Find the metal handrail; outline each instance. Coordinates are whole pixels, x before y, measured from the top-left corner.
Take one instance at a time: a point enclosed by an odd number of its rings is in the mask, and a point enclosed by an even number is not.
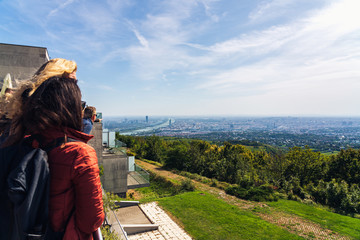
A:
[[[120,222],[117,217],[114,211],[110,208],[109,209],[115,217],[116,220],[122,232],[124,237],[125,237],[125,240],[129,240],[127,236],[127,234],[120,223]],[[107,196],[105,191],[102,187],[103,196],[106,198],[107,198]],[[106,215],[106,210],[105,212],[105,220],[108,224],[108,221]],[[99,240],[103,240],[101,235],[101,239],[97,239]],[[95,240],[95,238],[93,239]],[[110,226],[111,228],[111,225]]]
[[[118,224],[119,224],[120,228],[123,233],[124,236],[126,240],[128,240],[127,235],[127,234],[120,223],[120,222],[117,217],[114,211],[112,210],[111,210],[113,213],[115,217]]]
[[[101,229],[99,228],[94,232],[93,233],[93,239],[96,240],[103,240],[103,235],[102,237]]]

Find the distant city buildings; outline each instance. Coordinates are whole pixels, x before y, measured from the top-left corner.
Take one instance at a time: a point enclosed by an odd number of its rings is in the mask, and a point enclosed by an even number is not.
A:
[[[148,136],[150,135],[205,139],[215,141],[234,140],[238,141],[249,140],[286,148],[296,146],[308,146],[323,150],[337,150],[348,147],[360,148],[360,118],[351,118],[301,117],[249,117],[207,118],[203,117],[191,118],[152,118],[151,123],[146,124],[142,121],[137,122],[135,118],[125,123],[120,119],[116,121],[110,121],[106,123],[107,127],[111,128],[125,135],[131,135]]]

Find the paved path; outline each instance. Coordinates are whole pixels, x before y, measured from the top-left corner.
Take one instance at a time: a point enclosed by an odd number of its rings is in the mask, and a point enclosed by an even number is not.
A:
[[[192,238],[172,220],[166,213],[166,212],[159,207],[155,201],[150,203],[139,205],[153,223],[159,225],[159,229],[157,230],[147,232],[128,236],[128,240],[191,240]]]

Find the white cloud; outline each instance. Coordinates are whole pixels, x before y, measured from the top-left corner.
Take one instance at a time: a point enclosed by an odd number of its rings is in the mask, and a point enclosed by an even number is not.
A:
[[[117,17],[110,13],[108,7],[101,4],[96,3],[94,4],[85,4],[81,6],[81,11],[78,12],[78,16],[83,26],[87,31],[91,30],[94,35],[100,37],[104,35],[114,31],[116,29],[115,27],[118,22]]]
[[[257,32],[211,46],[209,49],[225,55],[230,53],[237,54],[240,59],[244,57],[248,54],[252,56],[262,54],[262,60],[227,71],[221,71],[218,75],[211,77],[211,81],[203,83],[198,87],[209,89],[218,87],[226,83],[230,91],[234,91],[235,86],[244,82],[269,82],[278,81],[283,82],[291,80],[294,76],[311,76],[319,74],[327,69],[337,69],[338,72],[347,71],[349,67],[354,69],[359,59],[359,52],[360,44],[356,41],[356,37],[360,32],[360,19],[355,11],[350,11],[351,8],[356,8],[357,2],[348,0],[333,5],[327,9],[323,10],[307,20],[280,27],[271,28],[262,32]],[[324,20],[329,16],[335,13],[337,9],[336,15],[348,14],[347,21],[343,18],[341,22]],[[317,72],[309,71],[308,64],[318,66]],[[342,65],[343,59],[347,59],[345,63],[350,63],[349,59],[353,59],[351,66]],[[350,25],[344,29],[342,25]],[[286,73],[285,77],[281,77]]]
[[[164,72],[173,68],[186,68],[188,56],[186,52],[182,49],[181,45],[189,39],[191,35],[191,29],[184,28],[183,21],[189,17],[192,9],[197,4],[192,1],[179,2],[177,1],[166,1],[160,9],[164,9],[158,14],[148,14],[144,20],[136,22],[129,23],[131,31],[133,32],[140,43],[140,46],[133,44],[125,49],[128,58],[131,63],[132,71],[138,78],[145,80],[161,80]]]
[[[129,24],[131,30],[135,35],[139,42],[144,48],[148,48],[149,46],[149,44],[147,40],[144,36],[140,34],[138,30],[135,28],[134,24],[133,24],[129,21],[126,22]]]
[[[200,1],[204,6],[206,15],[211,18],[212,21],[217,22],[218,22],[220,18],[219,17],[219,16],[213,13],[210,5],[214,2],[218,2],[218,0],[200,0]]]
[[[283,8],[284,8],[294,3],[294,1],[282,0],[273,0],[269,1],[264,1],[259,4],[256,8],[256,9],[249,13],[249,18],[252,22],[261,20],[263,21],[277,16],[283,13]]]
[[[130,6],[133,4],[133,1],[129,0],[106,0],[106,2],[109,6],[111,11],[119,13],[119,11],[120,11],[125,8],[125,7]]]
[[[55,14],[69,5],[75,2],[77,0],[66,0],[66,1],[62,3],[57,7],[49,12],[48,17],[54,16]]]
[[[254,32],[249,35],[245,34],[238,38],[231,39],[221,43],[218,43],[208,48],[211,51],[222,54],[232,54],[250,52],[255,55],[260,54],[264,54],[270,51],[275,50],[281,47],[292,38],[295,33],[295,29],[287,26],[275,26],[260,32]]]
[[[102,66],[108,62],[112,61],[112,60],[120,58],[125,58],[121,56],[124,56],[126,54],[125,50],[121,48],[116,48],[118,49],[112,49],[112,51],[107,52],[103,54],[100,58],[95,61],[94,65],[97,66]]]
[[[211,12],[211,4],[219,0],[204,0],[194,1],[191,0],[187,1],[167,1],[161,2],[157,8],[162,10],[155,14],[149,12],[144,19],[129,20],[125,20],[130,31],[134,34],[140,45],[134,43],[129,46],[116,47],[115,53],[123,53],[122,58],[127,58],[131,64],[132,70],[137,77],[148,80],[149,79],[155,80],[160,79],[163,73],[174,68],[178,68],[183,69],[194,63],[199,66],[211,59],[207,56],[203,57],[190,57],[190,51],[186,50],[184,43],[188,42],[202,27],[192,21],[195,8],[200,8],[212,19],[216,18],[215,14]],[[102,63],[116,58],[116,54],[110,53],[102,57]]]
[[[348,33],[359,29],[360,23],[360,17],[358,9],[360,9],[360,1],[354,0],[341,0],[343,1],[338,1],[330,5],[326,10],[320,11],[314,16],[309,18],[308,26],[305,30],[312,31],[325,31],[331,36],[336,36]]]

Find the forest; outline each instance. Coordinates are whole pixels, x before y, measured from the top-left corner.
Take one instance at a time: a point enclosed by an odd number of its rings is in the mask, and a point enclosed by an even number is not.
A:
[[[329,156],[314,151],[307,147],[292,147],[287,152],[273,150],[275,148],[253,148],[243,145],[226,142],[214,144],[208,141],[201,140],[167,139],[156,136],[136,137],[116,134],[116,138],[125,143],[129,149],[129,153],[141,159],[146,159],[162,163],[165,168],[194,173],[213,179],[229,183],[226,192],[240,198],[258,201],[275,201],[280,198],[285,198],[310,203],[317,203],[328,206],[338,213],[352,215],[360,213],[360,189],[359,185],[360,177],[360,150],[352,149],[341,150],[338,154]]]

